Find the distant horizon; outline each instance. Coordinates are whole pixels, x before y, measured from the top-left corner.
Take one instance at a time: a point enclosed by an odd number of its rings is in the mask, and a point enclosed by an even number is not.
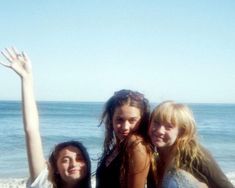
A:
[[[73,103],[103,103],[103,104],[107,102],[108,101],[80,101],[64,100],[36,100],[36,102],[46,102],[51,103],[49,102],[55,103],[53,102]],[[207,105],[205,104],[218,105],[235,105],[235,103],[224,103],[220,102],[222,103],[214,102],[184,102],[174,101],[178,103],[189,104],[203,104]],[[21,100],[8,100],[0,99],[0,103],[3,102],[17,102],[21,103]],[[158,104],[162,102],[164,101],[155,102],[151,102],[150,100],[150,104]]]

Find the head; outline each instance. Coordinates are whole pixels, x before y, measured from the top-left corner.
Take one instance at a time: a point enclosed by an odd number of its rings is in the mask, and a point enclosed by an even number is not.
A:
[[[144,96],[144,95],[138,92],[130,90],[121,90],[116,92],[115,92],[113,96],[107,101],[102,117],[101,124],[104,123],[105,125],[105,133],[104,150],[109,151],[115,144],[123,139],[132,133],[140,134],[143,138],[147,137],[150,109],[148,100]]]
[[[90,188],[90,182],[91,166],[90,159],[88,153],[86,149],[81,142],[75,141],[67,141],[69,142],[64,142],[57,145],[55,147],[49,158],[50,172],[50,178],[51,178],[55,188],[56,187],[63,185],[78,186],[78,185],[85,188]]]
[[[152,143],[160,150],[171,149],[169,148],[178,147],[183,149],[188,142],[189,144],[191,140],[195,140],[196,136],[196,127],[195,120],[191,111],[187,106],[183,104],[179,104],[172,101],[165,101],[157,106],[153,111],[151,115],[149,133]]]

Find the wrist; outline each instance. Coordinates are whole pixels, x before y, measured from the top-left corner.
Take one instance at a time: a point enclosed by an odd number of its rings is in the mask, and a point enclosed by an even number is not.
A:
[[[33,81],[33,77],[32,73],[29,73],[21,75],[20,74],[22,82],[32,82]]]

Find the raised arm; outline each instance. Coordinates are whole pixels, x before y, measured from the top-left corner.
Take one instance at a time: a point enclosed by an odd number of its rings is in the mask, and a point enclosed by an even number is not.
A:
[[[19,75],[21,79],[22,97],[22,101],[23,119],[26,142],[28,161],[31,180],[32,182],[46,166],[45,160],[44,158],[42,144],[39,127],[39,121],[38,112],[35,100],[33,89],[33,79],[30,60],[24,52],[18,53],[16,49],[13,48],[9,49],[5,49],[5,51],[1,51],[1,53],[6,59],[8,63],[0,62],[4,66],[13,70]]]

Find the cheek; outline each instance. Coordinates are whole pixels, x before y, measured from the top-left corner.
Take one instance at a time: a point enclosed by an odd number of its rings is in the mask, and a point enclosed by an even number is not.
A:
[[[179,132],[180,131],[176,130],[172,132],[171,137],[174,142],[177,140],[179,133]]]
[[[139,123],[137,123],[133,125],[129,128],[134,131],[138,129],[139,127]]]
[[[132,125],[132,129],[136,130],[140,128],[141,118],[139,118],[139,120]]]
[[[113,124],[113,131],[116,132],[117,132],[117,130],[121,127],[117,124]]]
[[[156,134],[157,133],[157,129],[154,125],[150,125],[149,130],[148,128],[148,133],[150,137]]]
[[[84,165],[82,167],[82,171],[84,175],[86,175],[88,170],[86,169],[88,168],[86,164],[85,163],[81,165]]]
[[[59,173],[61,174],[61,172],[62,172],[68,168],[68,164],[66,163],[57,163],[57,168]]]
[[[118,129],[116,128],[120,127],[120,123],[118,123],[114,120],[112,120],[112,125],[113,129]]]

